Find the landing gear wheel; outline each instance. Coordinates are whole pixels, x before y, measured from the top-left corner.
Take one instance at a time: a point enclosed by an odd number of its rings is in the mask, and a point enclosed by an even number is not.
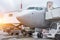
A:
[[[43,34],[42,33],[38,33],[37,36],[39,38],[43,38]]]
[[[43,38],[43,34],[41,34],[41,38]]]
[[[10,34],[13,35],[13,33]]]
[[[56,34],[55,36],[55,40],[60,40],[60,34]]]

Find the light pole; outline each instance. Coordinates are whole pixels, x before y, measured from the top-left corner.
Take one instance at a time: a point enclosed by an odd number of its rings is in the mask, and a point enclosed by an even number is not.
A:
[[[22,9],[22,0],[21,1],[21,6],[20,4],[21,7],[21,11]]]

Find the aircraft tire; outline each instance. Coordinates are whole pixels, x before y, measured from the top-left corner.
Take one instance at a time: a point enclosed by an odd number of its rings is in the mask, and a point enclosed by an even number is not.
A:
[[[43,34],[39,32],[37,35],[38,38],[43,38]]]
[[[55,40],[60,40],[60,34],[56,34],[55,36]]]

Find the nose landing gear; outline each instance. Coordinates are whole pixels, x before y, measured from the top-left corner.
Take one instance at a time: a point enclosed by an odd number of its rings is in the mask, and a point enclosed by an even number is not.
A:
[[[37,35],[38,38],[43,38],[43,35],[40,31]]]

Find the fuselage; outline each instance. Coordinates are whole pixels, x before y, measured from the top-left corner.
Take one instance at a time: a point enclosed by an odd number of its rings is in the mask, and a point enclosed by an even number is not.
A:
[[[48,27],[48,24],[49,22],[45,20],[45,17],[46,9],[42,9],[44,10],[24,10],[22,11],[20,16],[17,17],[18,20],[23,24],[30,27],[40,27],[45,28],[43,27]]]

